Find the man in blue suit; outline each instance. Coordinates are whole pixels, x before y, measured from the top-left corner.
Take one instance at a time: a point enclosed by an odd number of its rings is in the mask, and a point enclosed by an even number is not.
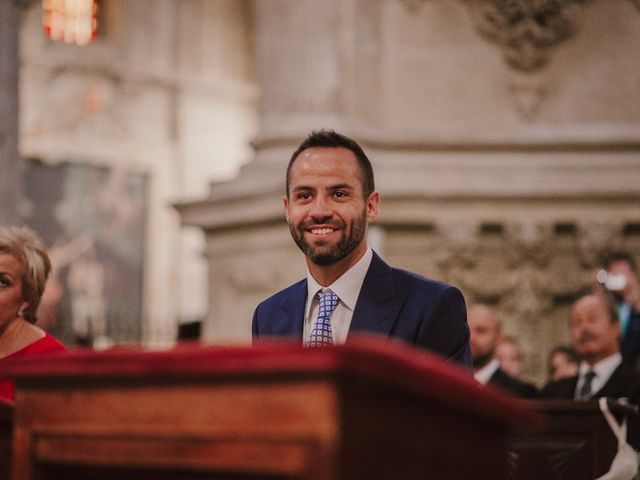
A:
[[[396,339],[430,351],[470,368],[469,329],[467,324],[464,298],[457,288],[388,265],[367,245],[367,229],[378,213],[380,195],[375,190],[373,169],[365,153],[355,141],[333,131],[322,130],[310,134],[292,155],[287,169],[284,208],[292,237],[305,256],[308,272],[306,278],[279,292],[259,304],[254,313],[252,331],[254,338],[288,337],[301,340],[305,345],[316,346],[345,343],[351,334],[368,333]]]

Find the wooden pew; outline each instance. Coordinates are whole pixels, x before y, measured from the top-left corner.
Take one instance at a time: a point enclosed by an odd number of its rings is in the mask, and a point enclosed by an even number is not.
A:
[[[560,479],[565,480],[592,480],[601,476],[609,470],[612,461],[617,452],[617,441],[602,413],[597,401],[548,401],[530,402],[529,408],[545,416],[546,424],[540,431],[515,431],[510,440],[507,457],[508,461],[507,478],[514,480]],[[625,417],[636,422],[637,407],[624,405],[614,400],[609,400],[609,408],[619,420]]]
[[[0,399],[0,479],[8,479],[11,462],[11,442],[13,418],[13,403]]]
[[[289,343],[267,343],[250,347],[182,347],[164,352],[117,350],[99,353],[76,352],[50,359],[44,364],[36,359],[5,365],[5,373],[17,381],[12,479],[17,480],[70,478],[239,479],[424,479],[501,478],[504,473],[508,435],[514,425],[534,425],[537,417],[500,393],[482,389],[467,372],[413,348],[363,338],[343,346],[324,349],[305,349]]]

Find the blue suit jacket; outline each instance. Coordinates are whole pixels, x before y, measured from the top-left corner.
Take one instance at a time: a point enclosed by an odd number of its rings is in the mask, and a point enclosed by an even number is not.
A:
[[[420,347],[470,367],[469,330],[466,320],[466,309],[463,296],[458,289],[449,285],[422,277],[416,274],[389,266],[374,252],[372,261],[364,280],[354,311],[347,340],[351,334],[367,332],[401,340],[411,345]],[[285,337],[302,340],[305,308],[307,296],[307,280],[303,279],[260,303],[253,314],[252,331],[254,338]]]

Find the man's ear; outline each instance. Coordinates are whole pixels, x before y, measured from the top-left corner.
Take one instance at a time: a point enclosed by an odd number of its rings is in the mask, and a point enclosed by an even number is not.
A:
[[[376,219],[378,214],[380,199],[379,192],[375,191],[368,196],[367,202],[367,220],[370,222]]]

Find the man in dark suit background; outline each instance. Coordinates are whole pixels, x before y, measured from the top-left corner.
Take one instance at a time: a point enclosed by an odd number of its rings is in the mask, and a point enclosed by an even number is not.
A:
[[[579,366],[578,375],[548,383],[541,392],[541,397],[549,399],[565,399],[588,400],[606,397],[615,398],[626,398],[631,404],[640,405],[640,376],[631,366],[624,362],[620,350],[620,327],[615,308],[604,294],[590,294],[582,297],[573,304],[570,314],[570,333],[574,349],[581,359]],[[628,427],[628,441],[636,450],[640,450],[640,422],[637,417],[630,419]]]
[[[582,297],[573,304],[570,314],[570,332],[574,349],[581,359],[577,375],[546,384],[542,392],[544,398],[587,400],[604,397],[621,398],[628,398],[630,402],[640,405],[640,375],[634,372],[633,368],[624,362],[620,350],[620,325],[615,311],[606,297],[600,294],[590,294]]]
[[[531,399],[538,398],[538,391],[535,386],[511,376],[501,368],[500,361],[496,356],[496,348],[500,339],[501,331],[495,310],[487,305],[476,304],[469,307],[468,314],[468,319],[471,335],[470,343],[474,373],[474,378],[479,382],[485,385],[492,385],[514,396]]]
[[[361,147],[352,139],[332,131],[323,130],[311,133],[292,155],[286,172],[286,194],[283,199],[286,218],[294,241],[304,254],[308,272],[306,278],[279,292],[259,304],[254,313],[252,331],[254,338],[286,337],[299,339],[309,346],[345,343],[353,333],[369,333],[400,340],[436,353],[448,359],[469,367],[471,362],[465,304],[461,292],[455,287],[389,266],[367,245],[368,224],[378,215],[380,196],[375,190],[373,168]]]
[[[604,288],[611,296],[615,303],[621,328],[620,342],[620,352],[625,362],[638,368],[637,362],[640,355],[640,278],[634,257],[626,252],[618,251],[609,253],[605,260],[606,275],[602,282]]]

